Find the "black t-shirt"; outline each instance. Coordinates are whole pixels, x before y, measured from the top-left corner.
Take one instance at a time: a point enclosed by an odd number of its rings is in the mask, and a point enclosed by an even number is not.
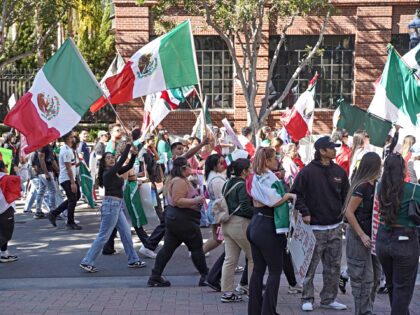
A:
[[[33,159],[32,164],[32,165],[35,169],[38,175],[44,173],[40,165],[39,159],[38,152],[43,153],[45,156],[45,162],[48,172],[52,172],[53,171],[53,167],[52,166],[55,159],[55,156],[51,146],[49,145],[44,146],[44,147],[37,151]]]
[[[356,208],[355,215],[357,220],[363,231],[369,236],[371,235],[372,225],[372,215],[375,186],[367,182],[361,184],[353,190],[352,196],[354,196],[362,198],[362,201],[357,209]]]

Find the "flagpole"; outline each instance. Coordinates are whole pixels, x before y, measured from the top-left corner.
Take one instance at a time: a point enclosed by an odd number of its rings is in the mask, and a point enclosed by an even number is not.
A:
[[[198,68],[198,64],[197,60],[196,51],[194,40],[194,37],[192,31],[191,20],[187,20],[189,21],[189,25],[191,37],[191,43],[193,50],[193,54],[195,66],[196,74],[198,81],[199,94],[197,91],[196,91],[199,96],[200,99],[202,99],[202,93],[201,82],[199,73]],[[194,88],[195,90],[195,85]]]

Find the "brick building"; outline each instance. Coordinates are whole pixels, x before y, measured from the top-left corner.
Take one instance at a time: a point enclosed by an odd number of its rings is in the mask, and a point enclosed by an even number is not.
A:
[[[323,46],[323,56],[317,56],[300,76],[293,90],[296,97],[305,90],[308,82],[316,70],[321,74],[317,89],[317,98],[314,125],[314,133],[328,133],[331,129],[333,112],[340,97],[363,108],[368,108],[374,93],[373,83],[380,75],[387,56],[385,47],[391,41],[401,54],[408,52],[409,40],[407,25],[412,20],[416,8],[420,6],[420,1],[398,0],[331,0],[338,10],[331,18],[326,31]],[[241,88],[233,79],[233,63],[224,43],[211,28],[206,25],[202,17],[184,15],[181,10],[167,13],[180,21],[191,18],[195,40],[199,70],[203,90],[212,101],[211,113],[213,122],[219,126],[221,118],[226,117],[239,128],[246,125],[246,110]],[[114,24],[118,51],[127,59],[137,50],[156,36],[153,27],[153,19],[150,8],[147,4],[141,7],[137,6],[134,0],[114,0],[115,10]],[[273,86],[277,92],[282,92],[284,87],[305,51],[305,47],[316,42],[324,17],[311,16],[306,18],[297,18],[288,31],[288,35],[273,76]],[[263,42],[261,46],[257,74],[258,81],[264,84],[267,77],[269,62],[278,39],[281,21],[266,24],[263,30]],[[162,124],[172,132],[179,134],[189,133],[195,121],[195,116],[190,109],[181,109],[171,113]],[[118,106],[118,112],[124,121],[142,120],[142,103],[140,99],[124,106]],[[282,110],[275,110],[268,119],[268,125],[275,126]],[[288,99],[282,107],[293,106],[293,100]],[[261,99],[262,95],[257,95],[257,102]]]

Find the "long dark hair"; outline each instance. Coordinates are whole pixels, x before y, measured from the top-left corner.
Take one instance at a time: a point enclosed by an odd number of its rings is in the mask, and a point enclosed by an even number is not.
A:
[[[99,162],[98,173],[98,185],[101,187],[103,187],[103,176],[105,169],[105,160],[107,155],[112,155],[112,153],[110,152],[106,152],[102,157]]]
[[[208,157],[205,162],[205,172],[204,176],[207,181],[210,172],[216,168],[219,161],[222,156],[223,155],[217,154],[213,154],[209,156]]]
[[[227,177],[230,178],[231,178],[232,175],[237,176],[235,177],[241,176],[242,172],[250,167],[251,163],[249,159],[241,158],[239,158],[231,163],[227,169]]]
[[[184,157],[177,157],[173,162],[173,167],[170,173],[172,178],[177,177],[184,177],[182,174],[183,169],[188,165],[188,160]]]
[[[369,152],[364,155],[356,172],[354,176],[349,190],[345,201],[343,211],[345,211],[347,206],[354,191],[358,186],[364,183],[378,179],[380,175],[381,169],[381,164],[382,162],[380,157],[377,153]]]
[[[405,172],[405,162],[403,158],[400,154],[390,154],[385,160],[383,173],[381,181],[381,186],[379,198],[381,213],[385,220],[385,223],[391,225],[396,223],[400,206],[400,202],[402,197]]]

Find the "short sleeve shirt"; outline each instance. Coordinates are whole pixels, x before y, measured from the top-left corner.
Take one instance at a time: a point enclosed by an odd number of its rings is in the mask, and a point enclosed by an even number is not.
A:
[[[362,201],[358,208],[356,209],[355,214],[357,220],[362,229],[367,235],[371,236],[372,218],[373,203],[375,188],[375,186],[368,183],[363,183],[356,187],[352,194],[352,196],[358,197],[362,198]]]
[[[77,179],[76,178],[76,159],[73,149],[69,148],[65,143],[61,148],[59,156],[59,167],[60,171],[59,176],[59,182],[60,184],[66,181],[70,180],[65,164],[66,163],[71,163],[71,167],[73,175],[73,180]]]

